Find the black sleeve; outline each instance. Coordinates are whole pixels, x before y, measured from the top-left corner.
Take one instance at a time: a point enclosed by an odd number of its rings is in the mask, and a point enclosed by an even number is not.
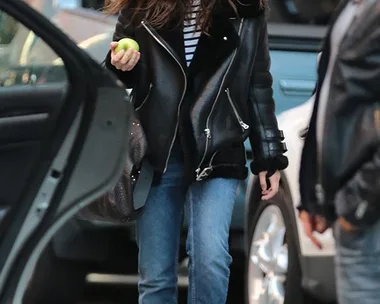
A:
[[[118,41],[124,38],[130,38],[136,40],[135,33],[135,27],[130,24],[130,20],[128,10],[127,8],[124,8],[120,11],[117,22],[113,36],[113,41]],[[135,85],[140,64],[139,62],[132,71],[122,71],[115,68],[111,63],[111,52],[109,51],[106,56],[104,63],[105,63],[106,68],[113,72],[117,77],[117,78],[121,80],[127,88],[133,88]]]
[[[337,202],[336,207],[337,216],[342,216],[349,222],[355,226],[359,227],[366,226],[370,226],[380,219],[380,147],[373,155],[372,159],[363,164],[350,181],[337,193],[336,202]],[[339,203],[342,199],[345,202],[349,202],[351,211],[344,213],[340,209]]]
[[[268,43],[267,24],[263,15],[259,36],[257,50],[252,76],[249,97],[251,123],[252,127],[250,137],[253,154],[253,161],[251,164],[252,173],[257,174],[262,171],[268,171],[272,173],[277,170],[282,170],[286,168],[288,164],[288,158],[283,155],[286,151],[286,146],[283,142],[284,138],[282,131],[279,130],[277,120],[275,114],[275,104],[273,98],[272,81],[272,76],[270,72],[270,59]]]

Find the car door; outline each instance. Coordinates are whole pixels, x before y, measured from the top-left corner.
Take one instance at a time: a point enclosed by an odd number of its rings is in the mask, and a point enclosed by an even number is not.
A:
[[[56,231],[81,208],[113,186],[121,172],[126,148],[131,107],[123,86],[46,19],[24,2],[19,0],[0,1],[0,303],[22,303],[22,298],[40,254]]]

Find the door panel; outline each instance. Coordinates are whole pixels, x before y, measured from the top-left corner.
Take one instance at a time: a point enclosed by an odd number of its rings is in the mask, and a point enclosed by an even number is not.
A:
[[[51,131],[64,103],[66,96],[66,89],[61,85],[53,85],[0,87],[0,148],[4,142],[7,143],[14,141],[31,140],[41,139],[46,136]]]
[[[57,66],[54,62],[59,56],[41,39],[32,31],[4,11],[0,11],[0,37],[3,37],[2,47],[7,50],[8,57],[4,58],[0,61],[0,73],[1,77],[0,98],[0,185],[8,185],[7,188],[1,187],[0,196],[0,205],[10,211],[20,198],[28,182],[29,175],[40,160],[42,149],[42,144],[53,134],[58,117],[67,96],[68,81],[66,68],[62,61]]]
[[[21,303],[22,295],[37,259],[43,248],[56,231],[80,209],[115,184],[122,170],[127,143],[131,106],[124,87],[48,21],[21,0],[0,1],[0,37],[7,37],[7,44],[1,45],[0,60],[0,279],[0,303]],[[2,20],[8,20],[13,27],[2,26]]]

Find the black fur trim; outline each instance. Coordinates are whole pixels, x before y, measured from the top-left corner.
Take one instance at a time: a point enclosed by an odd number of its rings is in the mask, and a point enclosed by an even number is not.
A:
[[[248,169],[246,166],[234,165],[220,165],[213,167],[213,170],[209,177],[210,178],[232,178],[240,180],[245,180],[248,176]]]

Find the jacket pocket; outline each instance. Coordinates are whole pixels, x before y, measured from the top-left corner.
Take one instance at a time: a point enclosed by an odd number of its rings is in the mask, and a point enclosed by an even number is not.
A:
[[[249,131],[250,126],[244,122],[240,115],[231,95],[228,87],[225,91],[227,95],[228,100],[230,104],[235,117],[241,128],[243,133],[247,132],[248,129]]]
[[[153,85],[154,84],[150,83],[147,94],[145,96],[143,100],[142,98],[142,101],[134,104],[135,110],[138,111],[142,108],[149,98],[150,94],[152,90]],[[135,101],[137,102],[137,100]]]

